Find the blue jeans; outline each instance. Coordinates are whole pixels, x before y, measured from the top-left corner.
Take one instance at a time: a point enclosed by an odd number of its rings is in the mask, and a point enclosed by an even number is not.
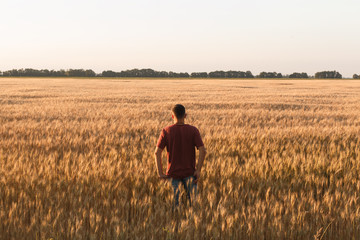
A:
[[[190,207],[191,205],[191,198],[195,199],[197,194],[197,185],[198,184],[194,183],[195,178],[194,176],[190,176],[182,179],[176,179],[172,178],[171,181],[172,186],[174,191],[174,207],[178,206],[179,204],[179,198],[180,192],[179,185],[182,184],[185,190],[187,197],[187,198],[189,201]]]

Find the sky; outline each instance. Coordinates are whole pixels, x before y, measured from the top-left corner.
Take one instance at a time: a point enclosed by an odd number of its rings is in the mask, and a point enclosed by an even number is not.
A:
[[[169,0],[50,0],[0,0],[0,71],[22,68],[49,69],[65,69],[76,68],[91,69],[99,73],[104,70],[120,71],[135,68],[150,68],[157,70],[184,72],[208,72],[218,70],[252,71],[253,75],[265,71],[286,73],[305,72],[312,75],[317,71],[337,70],[345,77],[351,77],[355,73],[360,74],[360,0],[354,0],[217,0],[183,0],[179,1]]]

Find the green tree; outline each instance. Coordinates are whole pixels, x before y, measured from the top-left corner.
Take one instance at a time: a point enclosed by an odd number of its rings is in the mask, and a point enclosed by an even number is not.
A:
[[[294,72],[294,73],[289,75],[289,78],[309,78],[308,74],[303,72],[304,73],[300,73]]]
[[[342,77],[342,76],[339,72],[335,71],[321,71],[323,72],[318,72],[315,74],[315,78],[320,79],[341,79]]]

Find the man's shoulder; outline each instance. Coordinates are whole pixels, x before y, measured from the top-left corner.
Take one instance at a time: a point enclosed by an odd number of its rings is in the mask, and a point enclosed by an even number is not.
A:
[[[166,132],[167,132],[172,129],[177,128],[182,128],[189,129],[194,131],[198,131],[197,127],[193,126],[194,125],[185,124],[181,125],[174,124],[170,125],[169,125],[163,128]]]
[[[192,125],[187,125],[188,128],[194,131],[198,131],[198,128]]]
[[[173,128],[174,124],[173,125],[169,125],[164,127],[163,130],[167,131],[172,128]]]

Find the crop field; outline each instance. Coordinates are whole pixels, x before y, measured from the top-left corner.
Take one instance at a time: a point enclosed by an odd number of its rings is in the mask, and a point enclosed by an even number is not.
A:
[[[240,80],[126,79],[6,78],[0,78],[0,239],[218,239],[360,239],[360,81],[342,80]],[[162,128],[172,123],[170,108],[177,103],[182,103],[187,109],[186,123],[197,126],[202,136],[207,152],[195,204],[190,209],[183,200],[177,211],[172,212],[173,194],[170,182],[157,178],[154,156],[155,144]],[[163,160],[165,166],[165,150]]]

